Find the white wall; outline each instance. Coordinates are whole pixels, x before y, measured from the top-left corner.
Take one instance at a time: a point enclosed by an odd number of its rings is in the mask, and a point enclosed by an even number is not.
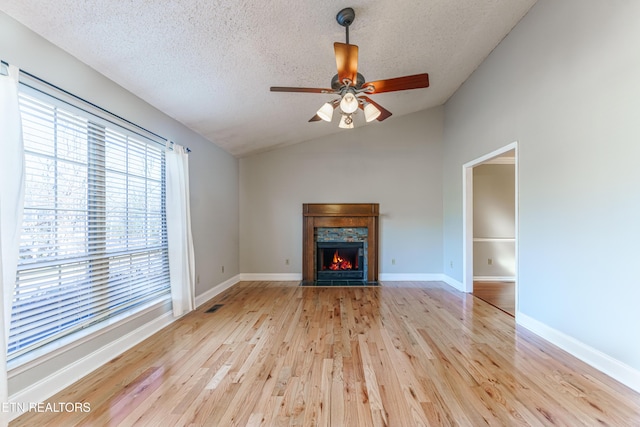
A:
[[[514,141],[519,141],[519,210],[518,321],[556,341],[586,359],[640,389],[640,341],[638,337],[640,289],[637,268],[640,251],[640,198],[638,194],[640,146],[640,57],[638,53],[640,1],[562,0],[540,0],[445,106],[444,179],[444,254],[445,272],[458,280],[462,279],[462,164]]]
[[[0,58],[24,70],[88,100],[154,132],[192,149],[190,157],[191,205],[192,222],[196,260],[196,273],[201,281],[196,287],[196,294],[200,295],[239,273],[238,250],[238,160],[176,121],[170,118],[18,23],[0,11]],[[38,366],[34,366],[17,375],[12,375],[9,386],[11,395],[15,393],[124,336],[130,331],[150,322],[168,310],[167,306],[141,318],[89,341]],[[221,273],[220,265],[225,265],[225,274]]]
[[[429,274],[442,272],[442,174],[441,170],[442,108],[437,108],[402,117],[392,117],[385,122],[373,123],[327,137],[240,159],[240,264],[242,273],[302,273],[302,203],[380,203],[380,274]],[[322,122],[309,124],[309,126],[338,126]],[[285,264],[285,259],[290,259],[290,265]]]

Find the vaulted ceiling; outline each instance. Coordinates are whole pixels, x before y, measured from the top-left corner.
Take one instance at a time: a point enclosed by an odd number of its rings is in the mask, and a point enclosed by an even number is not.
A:
[[[336,122],[308,122],[322,104],[334,98],[325,94],[269,92],[270,86],[330,87],[336,71],[333,42],[345,42],[345,32],[334,17],[343,8],[352,6],[357,16],[350,28],[350,42],[359,46],[359,71],[369,81],[427,72],[430,77],[430,88],[378,94],[371,97],[394,114],[388,119],[443,104],[529,10],[536,0],[353,0],[349,2],[306,0],[295,1],[221,0],[146,0],[142,1],[56,0],[0,0],[1,10],[168,115],[176,119],[237,157],[348,130],[339,129]],[[384,121],[365,124],[361,113],[356,119],[356,126],[384,126]]]

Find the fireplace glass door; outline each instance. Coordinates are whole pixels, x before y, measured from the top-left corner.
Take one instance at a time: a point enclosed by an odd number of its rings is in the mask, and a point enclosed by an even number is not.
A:
[[[361,242],[317,242],[316,246],[317,260],[316,264],[317,276],[317,281],[328,280],[364,280],[364,244]]]

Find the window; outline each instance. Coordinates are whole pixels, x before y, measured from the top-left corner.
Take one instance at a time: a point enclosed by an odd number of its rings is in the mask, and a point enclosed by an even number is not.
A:
[[[12,359],[69,334],[159,300],[164,300],[170,293],[165,207],[164,145],[126,128],[38,92],[21,87],[20,102],[22,115],[26,165],[25,204],[23,227],[7,357]]]

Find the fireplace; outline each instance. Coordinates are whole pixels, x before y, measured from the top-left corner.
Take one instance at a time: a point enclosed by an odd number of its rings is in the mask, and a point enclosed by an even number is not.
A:
[[[303,204],[303,283],[322,281],[343,281],[371,283],[378,282],[378,204]]]
[[[358,280],[362,281],[365,279],[364,242],[316,242],[316,252],[317,256],[316,261],[316,278],[318,281],[349,280]]]

